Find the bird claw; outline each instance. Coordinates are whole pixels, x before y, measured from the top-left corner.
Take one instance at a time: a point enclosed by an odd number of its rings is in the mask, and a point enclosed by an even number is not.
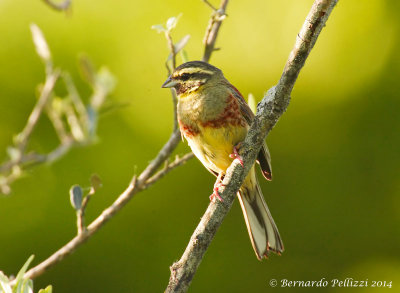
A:
[[[209,198],[210,198],[210,201],[214,201],[212,200],[217,199],[221,202],[223,202],[223,200],[221,196],[219,194],[218,190],[221,186],[225,186],[221,181],[217,180],[217,181],[214,185],[213,191],[213,195],[212,193]]]
[[[233,153],[232,153],[228,156],[233,159],[238,159],[238,160],[242,167],[244,167],[244,164],[241,156],[239,155],[238,150],[239,148],[240,150],[241,144],[242,143],[239,143],[233,147]]]

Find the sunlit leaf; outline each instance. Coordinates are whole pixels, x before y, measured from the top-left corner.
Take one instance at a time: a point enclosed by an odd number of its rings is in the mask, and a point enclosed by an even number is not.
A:
[[[190,35],[187,35],[183,37],[178,43],[174,45],[175,54],[178,54],[185,46],[189,40],[190,39]],[[172,60],[172,53],[170,53],[168,57],[167,61]]]
[[[40,293],[52,293],[52,286],[50,285],[48,286],[44,289],[41,289],[37,292]]]
[[[92,86],[94,86],[95,80],[95,70],[93,65],[90,60],[85,54],[81,54],[79,57],[79,68],[83,78]]]
[[[178,22],[178,21],[182,14],[180,14],[176,17],[171,17],[167,20],[166,25],[166,29],[169,31],[173,30],[176,26]]]
[[[157,31],[157,33],[165,32],[166,30],[163,25],[159,24],[155,25],[153,25],[152,24],[151,29],[153,29]]]
[[[174,49],[175,49],[175,53],[177,53],[183,49],[189,40],[190,39],[190,35],[187,35],[183,37],[179,42],[175,44]]]
[[[96,83],[103,88],[106,92],[110,92],[115,88],[116,84],[116,79],[113,74],[112,74],[108,68],[103,66],[103,67],[99,68],[101,69],[97,72],[96,77]]]
[[[58,115],[61,115],[63,113],[64,107],[64,102],[62,98],[58,97],[53,97],[51,101],[51,106],[53,111],[56,111]]]
[[[102,187],[102,183],[101,179],[97,174],[93,174],[90,179],[92,189],[95,191],[96,191],[100,188]]]
[[[33,293],[33,281],[29,279],[24,279],[21,288],[20,293]]]
[[[186,50],[183,49],[181,52],[181,54],[182,62],[184,63],[189,61],[189,58]]]
[[[31,255],[20,270],[17,275],[15,279],[15,285],[13,288],[13,293],[21,292],[21,290],[23,286],[23,277],[34,257],[34,255]]]
[[[2,273],[4,272],[0,271],[0,292],[3,293],[12,293],[12,289],[10,283],[9,285],[9,280],[7,276]]]
[[[32,33],[33,41],[35,45],[36,50],[38,54],[43,61],[47,62],[51,60],[51,54],[46,41],[42,32],[39,27],[35,24],[34,23],[30,25],[30,28]]]

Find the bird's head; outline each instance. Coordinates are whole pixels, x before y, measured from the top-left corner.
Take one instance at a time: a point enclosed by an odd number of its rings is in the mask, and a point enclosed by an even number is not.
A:
[[[221,70],[205,62],[201,61],[192,61],[179,65],[173,72],[165,82],[162,86],[162,88],[175,88],[178,96],[185,95],[196,91],[205,85],[211,86],[219,82],[223,77]]]

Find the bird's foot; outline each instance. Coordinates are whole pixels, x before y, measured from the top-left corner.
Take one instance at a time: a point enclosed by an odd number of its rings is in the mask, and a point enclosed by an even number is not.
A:
[[[238,159],[240,164],[241,164],[242,167],[244,167],[244,164],[242,158],[239,154],[238,151],[240,148],[242,143],[241,142],[239,143],[233,147],[233,153],[228,156],[233,159]]]
[[[212,200],[217,199],[221,202],[223,202],[223,200],[221,196],[219,194],[218,189],[222,186],[226,186],[219,180],[218,179],[214,185],[213,191],[213,195],[212,193],[209,198],[210,198],[210,201],[214,201]]]

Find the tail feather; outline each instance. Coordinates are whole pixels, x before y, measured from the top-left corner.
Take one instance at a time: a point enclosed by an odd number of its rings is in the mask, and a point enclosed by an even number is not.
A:
[[[269,250],[279,254],[285,250],[277,227],[270,213],[267,205],[265,201],[255,175],[254,166],[238,193],[238,197],[241,205],[251,242],[258,259],[260,260],[264,257],[268,258]]]

